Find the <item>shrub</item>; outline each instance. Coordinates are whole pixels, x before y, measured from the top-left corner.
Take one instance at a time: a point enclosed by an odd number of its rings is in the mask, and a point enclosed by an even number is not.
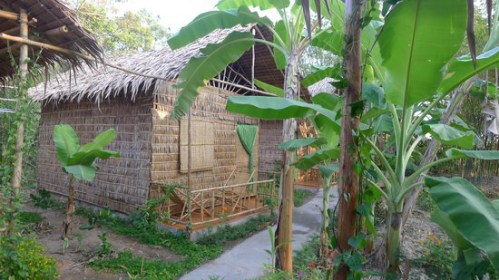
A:
[[[57,261],[53,258],[44,255],[44,250],[40,244],[36,241],[35,237],[24,237],[19,235],[12,237],[2,237],[0,245],[0,279],[56,279],[58,275],[56,268]]]

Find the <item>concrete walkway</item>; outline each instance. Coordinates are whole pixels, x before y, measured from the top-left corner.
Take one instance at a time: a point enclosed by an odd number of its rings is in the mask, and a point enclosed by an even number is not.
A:
[[[247,239],[224,253],[218,258],[201,266],[182,277],[181,280],[209,280],[210,276],[216,279],[236,280],[253,279],[264,274],[264,266],[271,263],[271,259],[269,254],[265,250],[270,248],[269,234],[267,230],[263,230]],[[305,243],[312,237],[312,235],[319,232],[321,224],[321,217],[320,210],[322,206],[323,194],[322,190],[315,192],[313,198],[305,204],[298,208],[294,208],[293,229],[293,250],[300,250]],[[335,205],[337,201],[337,193],[336,188],[332,190],[331,207]]]

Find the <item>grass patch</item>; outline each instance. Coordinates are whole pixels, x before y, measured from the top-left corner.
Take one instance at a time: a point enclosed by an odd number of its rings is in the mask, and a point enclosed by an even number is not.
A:
[[[273,219],[269,216],[265,215],[261,215],[253,218],[242,224],[234,226],[229,225],[225,225],[217,229],[217,231],[208,235],[206,235],[198,239],[196,243],[203,245],[213,244],[220,245],[224,245],[228,241],[232,241],[242,239],[247,237],[257,232],[266,228]]]
[[[35,212],[31,212],[21,211],[19,214],[19,221],[20,223],[25,225],[32,224],[36,224],[41,223],[44,219],[44,217],[39,213]]]
[[[183,269],[181,262],[173,263],[168,263],[158,260],[150,260],[133,256],[132,252],[128,251],[124,251],[119,253],[117,257],[96,261],[91,264],[94,269],[99,270],[105,270],[109,272],[119,273],[120,272],[126,272],[135,279],[175,279]]]
[[[295,189],[294,192],[293,202],[295,207],[299,207],[303,205],[307,200],[309,198],[314,194],[310,191],[302,189]]]

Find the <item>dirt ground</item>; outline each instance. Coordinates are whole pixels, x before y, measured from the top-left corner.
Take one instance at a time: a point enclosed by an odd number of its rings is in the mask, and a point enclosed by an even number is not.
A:
[[[63,254],[63,240],[61,239],[62,229],[62,222],[65,215],[60,211],[52,209],[42,209],[27,205],[23,211],[39,212],[45,219],[38,227],[37,237],[39,241],[46,250],[47,255],[54,257],[58,262],[59,279],[72,280],[90,279],[94,280],[128,279],[127,275],[98,272],[85,266],[97,256],[97,251],[101,245],[101,241],[98,236],[101,234],[102,228],[94,228],[90,230],[81,230],[80,226],[89,223],[86,219],[76,216],[74,218],[69,246]],[[128,237],[116,235],[107,230],[107,241],[112,244],[113,254],[123,251],[128,250],[133,252],[134,256],[150,259],[160,259],[166,262],[174,262],[182,258],[170,252],[165,247],[154,247],[142,244]]]

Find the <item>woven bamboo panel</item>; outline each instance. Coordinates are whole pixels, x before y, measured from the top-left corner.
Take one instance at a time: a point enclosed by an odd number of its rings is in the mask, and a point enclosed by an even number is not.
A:
[[[267,173],[275,171],[279,164],[282,160],[282,151],[278,149],[278,145],[282,142],[282,129],[283,121],[261,121],[259,129],[259,141],[260,145],[259,150],[259,162],[258,164],[260,173]],[[265,178],[259,178],[262,179],[267,179]]]
[[[191,119],[191,156],[192,154],[191,163],[191,172],[205,170],[209,170],[213,168],[215,155],[214,154],[214,124],[212,121],[197,117]],[[180,121],[180,172],[184,173],[188,172],[189,152],[188,137],[189,139],[188,126],[189,120],[185,118]]]
[[[234,171],[238,166],[237,160],[241,156],[248,157],[245,153],[237,153],[237,147],[240,143],[235,128],[237,123],[258,124],[257,120],[229,113],[225,110],[226,98],[234,93],[210,87],[204,87],[201,91],[191,110],[192,140],[193,147],[192,154],[194,160],[211,164],[206,169],[192,170],[191,175],[191,190],[203,189],[221,186],[225,184],[230,177],[228,184],[234,183]],[[181,156],[188,153],[183,146],[187,145],[188,140],[186,136],[187,130],[187,116],[178,122],[169,118],[160,118],[157,112],[153,114],[152,157],[151,176],[152,182],[171,183],[182,183],[187,185],[187,174],[181,171],[187,171],[187,161],[182,160]],[[162,111],[164,116],[169,114],[173,108],[178,91],[169,83],[164,86],[164,92],[157,92],[155,98],[154,111]],[[197,145],[201,145],[205,143],[213,143],[213,155],[203,153],[207,150],[193,148]],[[247,168],[247,160],[244,166],[244,172]],[[176,169],[172,168],[176,163]],[[258,157],[254,159],[257,163]],[[193,166],[198,163],[193,162]]]
[[[77,200],[93,205],[103,207],[108,207],[115,211],[129,213],[141,207],[146,201],[149,195],[149,187],[151,152],[151,113],[152,97],[139,96],[135,102],[119,98],[104,102],[99,105],[86,101],[79,103],[64,103],[57,106],[47,105],[42,108],[39,133],[38,180],[38,188],[44,188],[56,194],[67,195],[68,176],[63,173],[57,161],[55,149],[52,138],[54,124],[64,123],[72,125],[80,139],[81,143],[85,143],[91,140],[99,133],[109,128],[115,128],[118,133],[117,138],[106,148],[120,152],[121,157],[97,162],[99,168],[94,182],[90,183],[79,182],[76,188],[76,196]]]

